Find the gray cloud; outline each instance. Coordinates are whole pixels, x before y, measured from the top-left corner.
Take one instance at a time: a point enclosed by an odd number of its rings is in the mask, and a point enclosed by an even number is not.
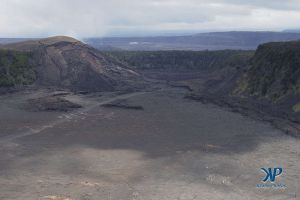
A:
[[[197,30],[201,31],[220,30],[278,30],[288,28],[296,28],[300,20],[300,4],[299,0],[233,0],[122,0],[38,0],[0,0],[0,37],[40,37],[52,35],[68,35],[77,37],[98,36],[103,36],[113,32],[159,31],[164,30],[170,31],[175,30]]]
[[[281,10],[298,10],[300,9],[300,5],[299,0],[258,0],[218,0],[219,3],[231,4],[240,5],[246,5],[255,7],[272,9]]]

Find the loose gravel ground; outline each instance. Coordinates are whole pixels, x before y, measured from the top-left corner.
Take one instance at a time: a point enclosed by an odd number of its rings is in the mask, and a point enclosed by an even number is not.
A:
[[[184,98],[184,90],[167,88],[158,91],[121,96],[131,106],[142,106],[144,110],[124,109],[116,107],[102,107],[101,105],[120,98],[108,96],[99,97],[73,96],[67,97],[84,105],[84,108],[69,113],[53,112],[31,112],[20,109],[18,105],[33,94],[16,94],[0,97],[0,199],[7,200],[118,200],[185,200],[254,199],[299,199],[300,181],[300,143],[298,139],[286,135],[268,124],[250,119],[237,113],[233,113],[216,106],[192,101]],[[284,169],[284,174],[276,179],[276,183],[284,183],[287,187],[283,189],[267,188],[256,188],[257,184],[261,184],[265,174],[259,168],[266,167],[280,167]]]

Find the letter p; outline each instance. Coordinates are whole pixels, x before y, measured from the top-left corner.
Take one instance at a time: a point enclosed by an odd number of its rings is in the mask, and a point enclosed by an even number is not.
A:
[[[281,175],[283,170],[281,169],[283,168],[274,168],[272,179],[271,181],[274,182],[276,177],[277,176]],[[277,172],[278,170],[278,174]]]

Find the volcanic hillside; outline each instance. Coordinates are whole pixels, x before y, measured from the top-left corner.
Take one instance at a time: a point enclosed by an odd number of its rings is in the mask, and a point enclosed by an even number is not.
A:
[[[97,50],[73,38],[60,36],[39,40],[33,40],[0,46],[0,77],[3,83],[2,86],[0,81],[0,87],[21,85],[28,83],[34,83],[38,86],[50,86],[64,88],[74,91],[88,91],[88,92],[117,90],[140,87],[141,80],[140,75],[131,70],[124,64],[110,57],[107,57]],[[23,74],[31,71],[30,75]],[[28,76],[31,81],[26,81]],[[28,67],[31,70],[23,70]]]

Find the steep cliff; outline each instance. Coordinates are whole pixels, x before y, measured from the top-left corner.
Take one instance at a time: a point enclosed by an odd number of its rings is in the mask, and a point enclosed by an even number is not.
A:
[[[269,99],[273,101],[279,100],[288,96],[294,96],[300,94],[300,41],[294,41],[292,42],[286,42],[270,43],[264,44],[259,46],[254,56],[251,60],[250,65],[251,66],[245,75],[244,75],[239,83],[238,92]]]

